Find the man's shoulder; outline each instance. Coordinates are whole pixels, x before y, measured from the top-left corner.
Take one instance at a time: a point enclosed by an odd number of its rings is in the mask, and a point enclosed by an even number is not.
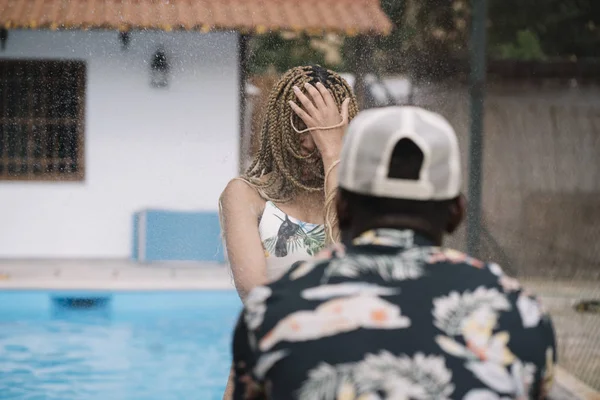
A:
[[[430,246],[418,246],[402,250],[389,249],[385,251],[367,246],[356,247],[345,247],[339,244],[326,248],[309,260],[299,261],[293,264],[281,278],[266,285],[258,291],[280,292],[283,297],[298,295],[307,289],[329,283],[333,277],[337,283],[347,280],[369,280],[378,276],[384,279],[398,282],[407,280],[418,281],[423,277],[438,273],[449,275],[444,286],[452,287],[456,279],[463,281],[467,279],[472,284],[491,286],[508,293],[520,290],[521,286],[518,280],[507,275],[499,264],[492,262],[486,262],[454,249]]]
[[[343,266],[360,268],[362,266],[368,267],[375,262],[390,267],[406,265],[433,266],[440,264],[467,267],[473,270],[475,275],[493,277],[505,276],[503,269],[496,263],[483,261],[458,250],[434,246],[417,246],[405,249],[401,249],[392,247],[384,249],[378,246],[353,246],[347,247],[340,244],[336,244],[325,248],[314,257],[309,260],[299,261],[290,266],[288,272],[279,280],[272,283],[276,285],[282,284],[286,285],[310,274],[314,277],[319,278],[329,270],[338,269]],[[313,278],[302,281],[304,285],[310,285]],[[378,269],[366,268],[376,273]]]
[[[505,292],[510,293],[522,289],[520,282],[505,271],[503,267],[499,264],[493,261],[484,262],[480,259],[463,252],[454,249],[446,248],[438,248],[428,256],[427,263],[432,266],[439,264],[464,267],[463,272],[471,272],[468,275],[470,279],[479,280],[483,283],[487,282],[497,286]]]

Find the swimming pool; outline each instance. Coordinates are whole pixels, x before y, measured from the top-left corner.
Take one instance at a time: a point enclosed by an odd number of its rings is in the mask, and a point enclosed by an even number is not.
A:
[[[231,360],[230,345],[232,329],[242,305],[234,291],[156,292],[126,292],[24,291],[0,291],[0,399],[120,400],[221,399],[228,374]]]

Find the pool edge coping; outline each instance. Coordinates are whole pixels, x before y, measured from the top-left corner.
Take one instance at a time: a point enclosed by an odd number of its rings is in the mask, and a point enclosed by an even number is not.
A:
[[[196,290],[236,290],[231,282],[217,281],[180,281],[176,282],[170,281],[140,281],[136,282],[114,281],[105,281],[95,282],[87,280],[63,280],[49,280],[9,281],[11,280],[0,281],[0,290],[8,290],[12,291],[19,290],[78,290],[82,291],[89,290],[133,291],[175,291],[179,290],[183,291]]]

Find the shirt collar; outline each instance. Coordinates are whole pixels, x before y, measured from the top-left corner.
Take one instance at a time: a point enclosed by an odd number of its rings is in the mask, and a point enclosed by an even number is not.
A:
[[[355,246],[372,245],[403,248],[405,249],[417,246],[431,246],[435,243],[430,239],[410,229],[400,229],[380,228],[367,231],[362,234],[353,240],[352,244]]]

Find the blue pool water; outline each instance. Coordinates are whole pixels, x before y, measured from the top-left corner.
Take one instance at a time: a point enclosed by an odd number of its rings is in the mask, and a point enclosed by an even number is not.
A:
[[[96,292],[0,291],[0,399],[121,400],[221,399],[228,375],[231,360],[230,345],[232,332],[241,304],[235,292],[227,291],[108,293]]]

